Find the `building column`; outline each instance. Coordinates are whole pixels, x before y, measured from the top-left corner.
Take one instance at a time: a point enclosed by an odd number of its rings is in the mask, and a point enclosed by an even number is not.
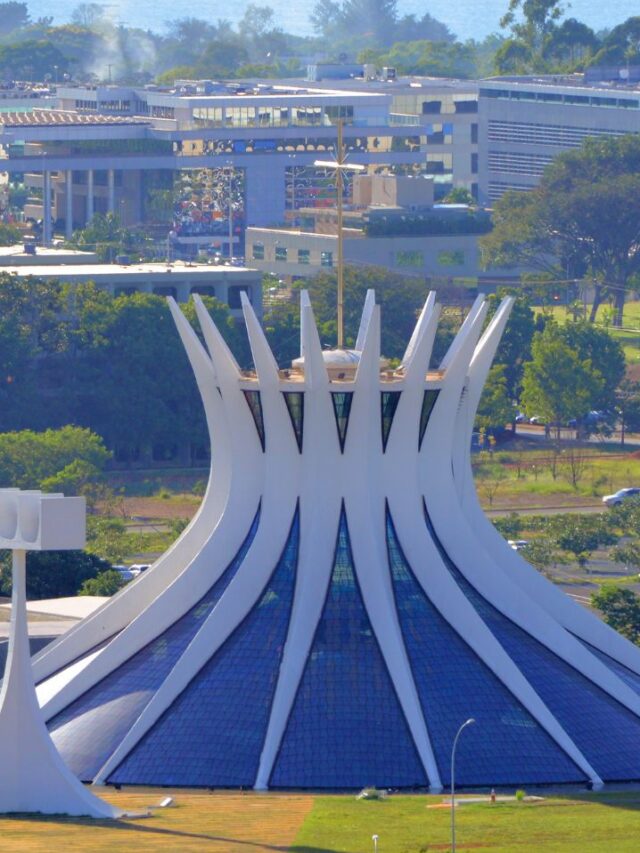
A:
[[[51,238],[52,234],[51,223],[52,210],[51,201],[51,173],[47,170],[43,170],[43,216],[42,239],[42,244],[46,247],[51,245]]]
[[[66,205],[65,220],[65,235],[67,239],[71,239],[73,232],[73,174],[72,170],[66,170],[65,193],[65,201]]]
[[[108,181],[108,214],[114,214],[115,210],[115,173],[113,169],[109,169],[107,173]]]
[[[87,170],[87,187],[86,210],[86,216],[87,224],[90,222],[94,215],[94,174],[93,170]]]

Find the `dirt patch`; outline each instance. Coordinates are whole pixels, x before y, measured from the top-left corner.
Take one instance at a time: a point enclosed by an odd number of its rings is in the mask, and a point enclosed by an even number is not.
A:
[[[121,807],[140,812],[167,796],[174,796],[175,806],[155,811],[151,818],[134,821],[92,821],[80,819],[3,817],[3,850],[24,853],[62,849],[69,853],[97,853],[163,851],[230,853],[263,853],[289,850],[315,799],[309,795],[294,795],[191,792],[187,790],[146,789],[103,792],[102,797]]]

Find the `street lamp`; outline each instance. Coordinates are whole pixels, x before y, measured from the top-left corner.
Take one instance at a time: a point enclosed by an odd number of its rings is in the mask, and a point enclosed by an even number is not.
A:
[[[463,730],[468,726],[475,723],[475,718],[469,718],[460,726],[455,736],[452,747],[451,758],[451,847],[452,853],[455,853],[456,848],[455,825],[455,754],[458,740]]]

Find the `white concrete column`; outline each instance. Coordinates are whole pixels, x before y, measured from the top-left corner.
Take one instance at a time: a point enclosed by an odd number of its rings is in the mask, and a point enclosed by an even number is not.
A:
[[[114,214],[115,210],[115,174],[113,169],[109,169],[107,173],[108,177],[108,214]]]
[[[87,170],[87,188],[86,211],[86,216],[87,224],[90,222],[94,215],[94,174],[93,170]]]
[[[68,240],[73,236],[73,174],[72,170],[66,170],[65,193],[66,210],[65,215],[65,235]]]
[[[51,221],[52,210],[51,203],[51,175],[49,170],[43,170],[43,216],[42,243],[45,247],[51,245],[51,234],[52,236]]]

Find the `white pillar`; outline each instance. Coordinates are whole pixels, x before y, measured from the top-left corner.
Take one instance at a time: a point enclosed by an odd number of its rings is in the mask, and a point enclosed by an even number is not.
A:
[[[94,215],[94,174],[93,170],[87,170],[87,188],[86,211],[87,224],[90,222]]]
[[[51,204],[51,175],[49,170],[43,170],[43,217],[42,240],[43,246],[50,246],[51,242],[51,217],[52,213]]]
[[[107,173],[108,177],[108,214],[114,214],[115,210],[115,174],[113,169],[109,169]]]
[[[26,612],[26,550],[16,548],[13,552],[13,579],[11,621],[8,658],[0,696],[0,739],[3,751],[3,760],[0,766],[0,813],[26,812],[57,813],[105,818],[119,817],[122,812],[97,798],[79,782],[64,764],[47,731],[36,696],[31,665]]]
[[[72,170],[66,170],[65,193],[66,210],[65,215],[65,235],[68,240],[73,236],[73,174]]]

